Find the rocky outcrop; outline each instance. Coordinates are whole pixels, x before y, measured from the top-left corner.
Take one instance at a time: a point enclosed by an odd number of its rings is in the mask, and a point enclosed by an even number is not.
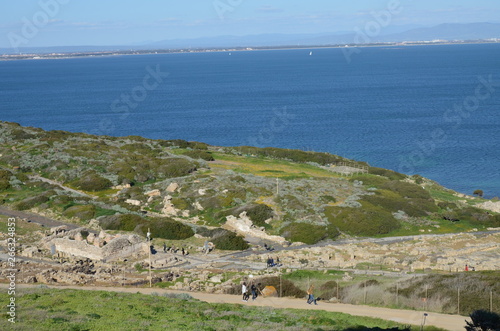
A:
[[[226,217],[227,221],[222,227],[223,228],[230,231],[235,232],[245,237],[251,237],[269,241],[277,243],[282,245],[286,243],[286,238],[279,236],[269,235],[262,229],[256,228],[250,218],[246,214],[246,212],[242,212],[237,219],[237,217],[231,215]]]
[[[486,201],[486,202],[476,205],[476,206],[480,208],[498,213],[500,213],[500,201],[495,202],[491,201]]]

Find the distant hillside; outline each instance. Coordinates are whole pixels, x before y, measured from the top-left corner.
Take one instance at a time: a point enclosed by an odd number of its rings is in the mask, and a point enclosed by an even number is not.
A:
[[[434,27],[413,29],[402,33],[392,34],[376,38],[377,40],[390,42],[399,41],[417,41],[442,40],[447,40],[451,41],[458,40],[477,40],[500,39],[500,24],[488,23],[471,23],[469,24],[442,24]]]
[[[345,31],[329,33],[305,34],[266,34],[239,36],[229,35],[213,37],[206,37],[191,39],[172,39],[133,45],[113,46],[71,46],[20,48],[21,53],[44,53],[59,52],[66,53],[71,52],[126,51],[172,49],[226,48],[237,47],[249,47],[318,46],[355,44],[359,39],[363,42],[363,38],[357,38],[353,26],[353,31]],[[369,43],[388,42],[419,41],[445,40],[452,41],[462,41],[479,40],[500,39],[500,23],[470,23],[468,24],[443,24],[431,27],[394,26],[382,27],[379,35],[370,38]],[[12,54],[16,50],[8,48],[0,48],[0,54]]]
[[[240,36],[231,36],[231,35],[207,38],[202,38],[187,40],[165,40],[146,45],[152,48],[159,48],[164,47],[169,48],[176,47],[185,48],[190,47],[194,48],[199,47],[246,47],[269,46],[295,46],[318,45],[334,45],[353,44],[359,39],[363,42],[363,38],[356,38],[356,32],[348,32],[317,34],[271,34]],[[370,38],[369,43],[376,42],[430,41],[435,40],[484,40],[496,38],[500,38],[500,24],[494,23],[472,23],[468,24],[443,24],[431,27],[419,28],[414,28],[399,32],[393,27],[381,28],[380,34],[374,37]]]
[[[267,234],[283,236],[288,240],[312,244],[325,239],[336,239],[339,235],[371,236],[419,233],[423,231],[439,233],[500,226],[500,215],[495,215],[473,206],[485,200],[479,198],[461,197],[456,193],[417,175],[412,177],[329,154],[276,148],[236,147],[219,147],[181,140],[153,140],[135,136],[123,137],[94,136],[86,134],[22,127],[14,123],[0,122],[0,203],[14,209],[57,215],[60,219],[86,225],[94,219],[105,229],[133,231],[144,234],[145,228],[150,227],[155,235],[184,239],[198,232],[208,236],[226,236],[228,247],[245,248],[245,244],[226,231],[214,232],[212,227],[222,227],[229,216],[244,217],[244,212],[256,227],[265,230]]]

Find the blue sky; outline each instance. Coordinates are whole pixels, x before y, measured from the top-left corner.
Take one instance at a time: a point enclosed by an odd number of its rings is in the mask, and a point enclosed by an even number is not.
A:
[[[402,9],[401,13],[392,15],[391,28],[436,25],[442,23],[492,22],[500,23],[500,0],[354,0],[350,1],[322,0],[144,0],[22,0],[9,1],[5,0],[0,2],[0,47],[10,47],[12,38],[21,37],[23,46],[113,45],[122,45],[170,39],[179,39],[226,35],[244,35],[268,33],[331,33],[341,31],[351,31],[358,26],[363,26],[368,20],[373,20],[371,13],[386,9],[391,2],[399,2]],[[33,23],[37,18],[39,22],[34,33],[25,26]],[[46,9],[42,8],[41,3],[53,4]],[[30,33],[23,33],[23,28]]]

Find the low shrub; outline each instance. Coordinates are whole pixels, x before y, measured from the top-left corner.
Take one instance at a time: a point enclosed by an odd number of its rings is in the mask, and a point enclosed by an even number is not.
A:
[[[176,198],[172,198],[171,202],[176,209],[185,210],[190,209],[191,205],[190,205],[189,201],[183,198],[175,197]]]
[[[251,206],[247,209],[245,209],[247,213],[247,215],[252,221],[256,226],[263,226],[265,227],[269,225],[264,222],[267,220],[273,217],[274,216],[274,212],[272,208],[264,204],[259,204]]]
[[[390,190],[396,192],[401,196],[407,198],[431,199],[432,199],[430,193],[418,185],[406,182],[395,180],[391,180],[393,181],[388,182],[382,186],[382,189]]]
[[[27,210],[35,207],[36,206],[49,201],[49,197],[43,194],[34,197],[30,197],[23,200],[14,205],[14,208],[18,210]]]
[[[194,159],[201,159],[207,161],[213,161],[215,160],[212,154],[209,152],[197,150],[189,150],[182,155],[184,155]]]
[[[186,159],[182,158],[171,158],[167,159],[161,160],[162,163],[159,165],[157,170],[160,175],[166,178],[172,178],[185,176],[197,170],[197,166],[192,162]]]
[[[339,299],[337,296],[337,288],[339,292],[339,296],[340,296],[342,289],[337,282],[332,280],[325,283],[320,286],[318,290],[318,297],[328,300],[335,297],[335,298]]]
[[[301,242],[312,245],[324,239],[333,237],[333,238],[337,236],[336,229],[333,227],[329,227],[335,231],[331,234],[327,226],[321,226],[305,223],[292,223],[285,227],[281,231],[281,235],[287,239],[294,242]]]
[[[389,178],[391,180],[396,180],[398,181],[406,178],[407,176],[403,174],[387,169],[374,167],[369,167],[369,173],[372,174],[381,176]]]
[[[78,189],[86,191],[91,191],[93,192],[108,189],[112,186],[112,182],[109,180],[100,176],[94,172],[88,172],[80,178],[72,182],[71,184]]]
[[[392,213],[378,206],[372,204],[366,201],[361,201],[362,207],[358,208],[352,208],[332,206],[326,207],[324,212],[332,226],[341,231],[355,235],[370,236],[386,234],[401,227],[399,221],[394,218]]]
[[[105,230],[113,230],[132,231],[139,225],[146,223],[145,219],[137,215],[131,214],[120,214],[118,215],[106,216],[99,218],[99,225]]]
[[[73,218],[74,217],[78,218],[82,220],[89,220],[93,218],[94,218],[96,211],[96,207],[93,205],[76,205],[78,206],[74,206],[70,207],[63,212],[63,215],[69,218]]]
[[[389,181],[390,180],[386,177],[378,175],[364,174],[360,175],[356,175],[350,178],[350,182],[357,181],[361,181],[365,187],[370,188],[374,187],[375,188],[379,188],[381,187]]]
[[[323,195],[319,197],[321,198],[320,199],[325,203],[333,203],[337,202],[336,198],[332,196],[328,195]]]
[[[138,234],[146,235],[148,228],[150,229],[152,237],[173,240],[181,240],[189,238],[193,236],[194,232],[191,227],[180,222],[171,219],[165,218],[154,218],[148,223],[144,223],[140,224],[135,228],[135,232],[140,233]]]
[[[438,208],[435,204],[432,199],[417,199],[419,198],[407,199],[402,197],[395,192],[386,190],[377,190],[375,195],[371,195],[363,196],[362,200],[391,212],[403,211],[410,216],[415,217],[424,217],[431,213],[437,212]]]
[[[11,186],[9,180],[1,179],[0,180],[0,191],[3,191],[9,189]]]
[[[9,171],[7,170],[0,169],[0,180],[5,180],[9,181],[11,177],[12,176],[14,175]]]
[[[490,311],[484,310],[476,310],[470,314],[471,321],[466,321],[467,325],[465,327],[466,331],[488,330],[495,331],[500,331],[500,315]]]
[[[306,298],[306,292],[297,287],[292,281],[282,278],[280,282],[280,277],[265,277],[259,279],[254,282],[261,283],[261,287],[269,286],[273,286],[277,291],[279,295],[280,291],[283,297]],[[279,288],[281,283],[281,289]]]
[[[249,248],[248,244],[242,236],[238,236],[234,233],[230,232],[230,233],[225,234],[212,239],[212,241],[216,248],[222,250],[245,250]]]
[[[218,196],[221,206],[226,208],[231,207],[237,205],[237,200],[244,201],[246,200],[246,190],[243,188],[231,188],[233,189],[228,189],[226,192],[219,195]]]
[[[455,203],[451,202],[440,202],[436,205],[440,208],[444,210],[453,210],[457,208],[457,205]]]

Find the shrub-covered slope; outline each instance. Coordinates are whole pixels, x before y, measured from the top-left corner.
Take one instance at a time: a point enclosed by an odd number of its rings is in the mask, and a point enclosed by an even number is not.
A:
[[[365,163],[348,160],[331,154],[272,148],[241,147],[225,148],[180,140],[153,140],[140,137],[109,137],[23,127],[13,123],[0,122],[0,203],[16,209],[44,212],[85,224],[95,217],[103,228],[138,232],[142,234],[150,227],[154,235],[171,239],[184,239],[209,226],[219,227],[225,223],[228,216],[240,217],[244,212],[252,220],[253,224],[270,234],[283,236],[290,240],[312,244],[325,239],[336,239],[340,234],[364,236],[417,233],[423,231],[446,232],[500,226],[500,216],[474,207],[480,198],[459,198],[457,194],[419,176],[410,177],[389,170],[371,167]],[[246,248],[243,241],[226,235],[218,240],[231,243],[227,247]],[[342,167],[360,171],[348,178],[334,171]]]

